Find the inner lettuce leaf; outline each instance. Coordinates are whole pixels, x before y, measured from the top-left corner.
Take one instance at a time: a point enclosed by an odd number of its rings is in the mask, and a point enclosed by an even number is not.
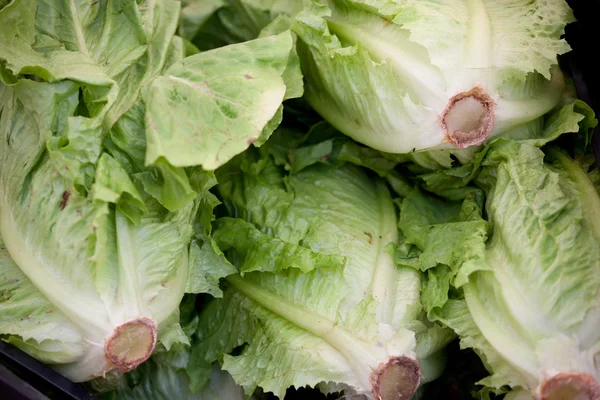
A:
[[[209,50],[231,44],[239,43],[255,39],[260,36],[261,32],[280,16],[293,15],[301,10],[305,4],[305,0],[292,1],[286,0],[186,0],[182,9],[182,17],[178,32],[182,37],[193,42],[200,50]]]
[[[459,188],[456,182],[445,201],[422,190],[403,200],[402,209],[408,216],[409,208],[420,207],[420,218],[402,218],[400,225],[406,240],[396,251],[399,262],[428,272],[422,299],[431,319],[443,322],[461,336],[462,347],[474,347],[492,375],[479,383],[487,388],[482,393],[501,393],[513,387],[512,397],[522,399],[595,397],[600,391],[600,373],[598,369],[600,338],[597,329],[600,300],[600,233],[597,216],[600,209],[600,195],[580,164],[555,147],[548,147],[543,151],[529,143],[500,140],[487,148],[472,176],[474,186]],[[482,190],[485,195],[485,213],[479,200]]]
[[[397,241],[396,214],[392,198],[384,180],[369,175],[362,169],[349,163],[341,165],[311,165],[294,174],[278,165],[268,149],[262,148],[239,155],[217,171],[218,189],[229,215],[216,221],[213,238],[240,272],[225,278],[223,297],[212,302],[201,313],[190,363],[205,373],[192,379],[192,386],[199,390],[205,384],[212,361],[222,360],[224,369],[250,394],[258,387],[283,399],[287,387],[313,386],[326,393],[344,390],[348,393],[361,393],[369,396],[412,395],[421,383],[434,379],[443,367],[443,357],[432,357],[454,337],[449,331],[438,327],[430,329],[421,319],[419,296],[420,273],[412,268],[398,268],[385,247]],[[398,376],[407,376],[406,380],[397,384]],[[276,253],[264,252],[265,248],[274,249]],[[232,352],[241,345],[241,351]]]

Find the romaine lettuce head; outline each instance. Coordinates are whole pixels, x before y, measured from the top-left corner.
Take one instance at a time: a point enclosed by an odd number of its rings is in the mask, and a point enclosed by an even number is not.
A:
[[[288,32],[187,57],[189,50],[175,33],[181,4],[173,0],[76,2],[59,0],[11,2],[0,9],[0,142],[0,336],[63,373],[73,381],[84,381],[111,373],[129,371],[148,358],[158,341],[167,347],[178,341],[187,342],[174,316],[184,292],[212,291],[211,282],[200,281],[201,273],[190,274],[190,266],[199,260],[198,246],[189,248],[194,226],[209,226],[216,200],[208,191],[216,182],[211,171],[254,143],[266,140],[281,121],[282,100],[302,94],[300,69],[292,54],[292,35]],[[205,259],[214,253],[199,252]],[[197,235],[195,244],[206,239]]]
[[[306,166],[293,174],[283,167],[287,163],[276,143],[286,143],[274,137],[259,151],[248,151],[218,170],[219,190],[230,216],[217,219],[212,238],[240,273],[227,276],[223,297],[210,303],[202,313],[190,362],[203,366],[207,376],[212,360],[223,358],[223,366],[250,394],[257,386],[282,398],[288,387],[313,386],[327,393],[344,390],[348,393],[361,393],[376,398],[410,397],[421,383],[434,379],[443,367],[443,359],[438,351],[454,337],[450,331],[422,323],[419,296],[420,272],[410,268],[398,268],[385,247],[397,240],[396,213],[390,192],[384,181],[349,163],[315,164],[310,146],[293,154],[308,157],[304,162],[295,157],[296,164]],[[198,376],[196,385],[202,386],[202,378]]]
[[[533,130],[541,122],[540,118],[559,104],[565,84],[563,76],[557,65],[557,55],[568,51],[570,46],[561,38],[566,24],[574,20],[571,11],[564,0],[537,1],[509,0],[444,1],[398,0],[331,0],[315,2],[296,15],[293,30],[298,36],[298,49],[306,84],[306,99],[320,114],[340,131],[369,146],[382,151],[401,153],[438,149],[457,150],[481,144],[494,137],[517,135]]]
[[[445,200],[417,190],[403,202],[402,213],[420,210],[418,218],[406,218],[400,223],[407,242],[398,252],[399,262],[425,270],[428,278],[423,295],[423,301],[431,319],[441,321],[459,334],[464,347],[474,347],[492,374],[481,382],[486,388],[483,393],[501,393],[513,388],[510,399],[597,399],[600,395],[600,263],[600,195],[580,165],[560,150],[548,148],[545,153],[530,144],[501,140],[489,147],[479,159],[479,165],[473,175],[477,187],[443,188],[444,181],[431,179],[423,188],[445,194]],[[482,190],[485,195],[485,219],[482,218]]]
[[[9,87],[2,85],[0,128],[0,233],[3,239],[0,283],[2,287],[0,328],[3,338],[57,369],[75,382],[88,380],[114,369],[125,371],[132,369],[149,356],[160,336],[163,323],[176,310],[183,294],[188,274],[188,246],[197,207],[196,199],[172,214],[155,200],[137,188],[122,165],[108,153],[103,152],[97,161],[86,165],[92,181],[89,190],[61,174],[45,142],[51,135],[51,129],[90,119],[73,116],[79,95],[78,85],[72,82],[44,83],[22,80]],[[70,142],[85,147],[84,138]]]

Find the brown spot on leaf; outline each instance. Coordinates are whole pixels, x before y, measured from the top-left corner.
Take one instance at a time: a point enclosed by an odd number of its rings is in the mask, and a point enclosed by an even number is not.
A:
[[[0,290],[0,302],[7,301],[8,301],[12,298],[13,294],[13,291],[8,289],[3,289],[5,290]]]
[[[60,211],[64,210],[67,205],[71,195],[71,192],[67,190],[63,192],[61,200],[59,206]]]
[[[364,234],[368,237],[368,240],[369,244],[373,244],[373,236],[370,232],[366,232],[365,230]]]
[[[255,78],[250,74],[245,74],[244,77],[245,79],[250,80]]]

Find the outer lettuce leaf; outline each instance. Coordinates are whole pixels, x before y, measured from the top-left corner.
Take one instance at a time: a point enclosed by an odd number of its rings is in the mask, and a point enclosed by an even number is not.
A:
[[[146,163],[151,164],[164,157],[171,165],[178,166],[200,165],[207,170],[213,170],[247,148],[258,139],[265,141],[277,125],[269,124],[288,95],[299,96],[296,90],[292,93],[288,93],[284,74],[286,70],[292,49],[292,39],[289,31],[279,35],[230,46],[189,57],[168,69],[163,76],[156,78],[144,93],[146,106],[145,123],[147,140]],[[292,76],[301,74],[298,68]]]
[[[211,352],[218,350],[229,352],[236,346],[249,343],[240,356],[232,357],[226,355],[224,366],[248,392],[259,386],[281,398],[289,386],[315,385],[320,382],[342,382],[358,388],[361,384],[352,367],[352,362],[340,355],[340,351],[318,335],[306,331],[307,325],[313,325],[313,330],[326,321],[312,313],[306,315],[305,326],[298,327],[298,321],[291,322],[272,313],[263,302],[257,303],[248,299],[243,292],[229,291],[225,298],[227,302],[207,311],[202,317],[200,324],[198,352],[211,345]],[[324,280],[325,276],[321,274],[312,274],[313,279]],[[294,307],[299,313],[302,308],[286,302],[285,305]],[[256,288],[245,283],[239,283],[250,290]],[[282,302],[282,298],[272,298],[268,301]],[[223,343],[215,342],[220,338],[229,338]],[[210,354],[196,354],[206,359]],[[328,295],[323,301],[332,300],[332,296]],[[300,272],[295,271],[296,277],[303,277]],[[329,292],[339,288],[329,286]],[[265,360],[277,361],[269,364]],[[366,361],[353,360],[361,364]],[[321,291],[319,295],[325,295],[325,291]],[[225,310],[232,310],[224,315]],[[301,296],[298,292],[295,299]]]
[[[0,307],[2,311],[0,321],[0,331],[5,335],[19,335],[8,337],[8,341],[22,348],[28,348],[34,356],[44,362],[71,362],[80,357],[84,351],[81,334],[75,325],[37,290],[10,257],[0,238]],[[21,319],[23,315],[28,317]]]
[[[477,178],[478,184],[488,192],[487,211],[494,226],[494,235],[489,245],[488,256],[490,260],[510,251],[514,265],[504,265],[515,270],[508,275],[517,274],[518,266],[524,264],[524,256],[528,261],[527,272],[519,271],[519,279],[512,279],[528,287],[529,295],[536,298],[536,308],[546,319],[551,318],[559,329],[568,329],[578,325],[583,319],[588,310],[585,304],[590,304],[595,298],[600,280],[588,279],[582,280],[580,274],[587,275],[598,268],[600,252],[583,250],[597,243],[599,230],[595,218],[586,218],[595,214],[599,204],[598,197],[580,169],[567,157],[554,151],[549,154],[557,159],[554,165],[543,165],[543,152],[527,146],[517,146],[508,142],[491,152],[484,163],[484,168]],[[538,282],[538,291],[545,287],[554,287],[553,282],[560,283],[562,290],[569,292],[575,289],[579,294],[575,300],[564,302],[555,297],[533,292],[533,281]],[[519,228],[530,226],[535,222],[540,226],[537,238],[532,238],[529,232]],[[573,277],[567,280],[560,280],[559,275]],[[536,255],[536,261],[531,260],[532,253]],[[529,255],[524,250],[524,246],[530,249]],[[549,248],[555,249],[552,253],[548,253]],[[536,211],[531,214],[527,209]]]
[[[561,54],[570,50],[569,45],[560,37],[565,24],[573,21],[573,15],[566,2],[552,2],[545,4],[533,4],[517,0],[497,2],[483,0],[475,4],[442,2],[438,4],[426,4],[416,1],[409,1],[402,3],[398,1],[364,0],[349,0],[358,5],[368,5],[378,8],[381,15],[411,32],[410,40],[427,48],[433,64],[441,68],[463,63],[473,68],[493,66],[504,69],[512,76],[517,76],[524,81],[529,72],[537,71],[549,79],[551,67],[556,63],[556,54]],[[516,16],[520,17],[520,26],[514,29],[509,29],[507,23]],[[534,42],[544,52],[532,52],[528,46]],[[431,25],[442,29],[430,29]],[[468,17],[477,18],[469,22]],[[552,26],[553,30],[543,29]],[[467,59],[461,59],[466,54]]]

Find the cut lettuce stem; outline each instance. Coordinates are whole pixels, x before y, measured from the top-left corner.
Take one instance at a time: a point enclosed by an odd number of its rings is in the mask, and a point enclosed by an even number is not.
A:
[[[494,103],[491,97],[481,88],[477,86],[466,92],[459,93],[451,98],[442,115],[441,120],[441,126],[449,142],[455,146],[460,148],[464,148],[475,145],[479,145],[485,141],[494,129]]]
[[[560,373],[545,381],[541,386],[540,395],[537,397],[542,400],[560,400],[567,399],[590,400],[600,400],[600,384],[591,375],[583,373],[573,374]]]
[[[139,318],[120,325],[115,329],[113,335],[105,342],[105,354],[107,359],[121,372],[127,372],[134,369],[149,358],[153,351],[156,344],[157,336],[157,328],[155,322],[147,318]]]
[[[421,376],[419,363],[414,359],[403,356],[398,357],[392,357],[387,363],[383,363],[378,369],[371,374],[371,382],[373,390],[373,395],[375,399],[382,400],[410,399],[419,387]]]

